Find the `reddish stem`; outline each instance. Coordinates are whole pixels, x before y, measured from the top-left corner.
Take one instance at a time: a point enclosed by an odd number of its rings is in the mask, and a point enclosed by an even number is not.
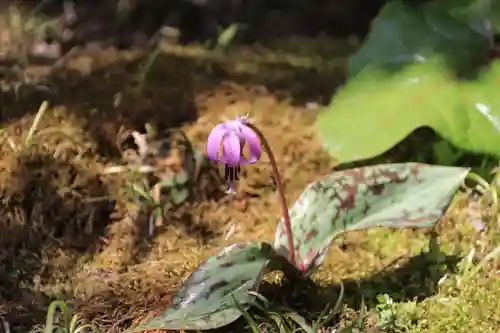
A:
[[[277,188],[280,200],[280,204],[283,212],[284,222],[285,229],[289,248],[288,259],[292,264],[296,265],[295,258],[295,252],[293,240],[293,235],[291,225],[291,221],[286,200],[282,183],[281,178],[274,155],[267,140],[265,138],[263,134],[257,127],[250,123],[246,122],[245,125],[250,128],[260,137],[261,143],[265,150],[269,158],[273,173],[275,177],[276,186]]]

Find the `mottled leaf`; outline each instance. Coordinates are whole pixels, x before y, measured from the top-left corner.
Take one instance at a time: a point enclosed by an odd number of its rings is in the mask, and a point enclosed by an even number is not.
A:
[[[468,173],[468,169],[456,167],[434,166],[416,163],[378,165],[334,172],[323,180],[317,181],[309,185],[290,210],[297,262],[302,270],[309,271],[321,263],[334,237],[346,231],[376,227],[392,227],[396,228],[413,227],[432,227],[440,218],[450,202],[454,194]],[[282,218],[277,228],[274,246],[278,253],[286,256],[288,252],[287,239]]]
[[[177,330],[183,329],[194,330],[214,329],[228,324],[239,318],[241,314],[234,302],[234,298],[242,308],[247,309],[249,304],[255,297],[247,292],[258,286],[267,265],[276,254],[271,246],[266,243],[241,243],[226,247],[214,256],[210,257],[197,268],[189,277],[173,299],[171,307],[150,321],[133,329],[133,332],[156,329]]]

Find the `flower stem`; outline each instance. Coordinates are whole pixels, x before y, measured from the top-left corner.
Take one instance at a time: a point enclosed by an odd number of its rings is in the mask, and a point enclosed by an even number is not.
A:
[[[295,258],[295,253],[292,230],[291,225],[291,221],[286,200],[280,174],[278,170],[277,164],[273,153],[268,142],[265,138],[262,132],[254,125],[246,121],[245,125],[253,130],[259,137],[262,145],[266,151],[267,155],[268,155],[274,176],[280,200],[281,207],[283,212],[285,231],[287,235],[287,238],[289,250],[288,255],[288,259],[292,264],[296,265]]]

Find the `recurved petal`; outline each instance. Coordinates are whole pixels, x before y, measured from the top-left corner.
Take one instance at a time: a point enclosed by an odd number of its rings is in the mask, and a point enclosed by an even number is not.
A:
[[[233,132],[229,132],[223,137],[222,142],[223,151],[221,156],[225,163],[229,164],[233,166],[237,166],[240,165],[241,159],[241,150],[240,141],[237,135]]]
[[[227,131],[224,124],[219,124],[213,129],[208,137],[206,147],[206,152],[209,159],[215,161],[219,161],[219,155],[222,139]]]
[[[261,151],[262,151],[260,140],[257,134],[250,128],[244,125],[241,128],[242,133],[243,137],[245,143],[249,145],[250,156],[249,160],[244,161],[247,162],[244,164],[252,164],[259,160],[261,155]]]

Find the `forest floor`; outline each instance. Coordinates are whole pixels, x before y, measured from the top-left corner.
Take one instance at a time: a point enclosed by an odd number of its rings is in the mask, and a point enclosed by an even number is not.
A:
[[[215,166],[202,170],[190,189],[192,194],[185,203],[165,214],[163,225],[155,229],[154,237],[147,236],[149,211],[144,203],[138,212],[137,198],[130,194],[129,185],[137,181],[137,175],[129,172],[110,173],[111,168],[125,163],[119,140],[127,130],[145,131],[146,127],[154,128],[158,134],[156,144],[166,142],[169,136],[166,130],[180,127],[197,150],[203,151],[208,132],[221,120],[249,113],[271,144],[281,171],[289,204],[293,203],[307,184],[330,172],[337,164],[323,150],[313,124],[317,110],[327,104],[333,92],[344,81],[345,58],[353,48],[352,43],[323,38],[282,41],[269,46],[255,45],[211,53],[200,47],[166,46],[144,77],[146,60],[140,52],[109,49],[86,50],[67,58],[61,66],[31,65],[9,73],[18,77],[18,84],[2,83],[0,150],[0,213],[0,314],[10,325],[12,332],[24,332],[43,323],[49,301],[56,299],[67,300],[76,312],[108,332],[120,332],[154,312],[167,308],[172,295],[190,272],[204,259],[222,246],[244,240],[271,240],[281,213],[267,158],[245,169],[236,199],[224,195],[225,186]],[[299,302],[285,298],[278,283],[268,283],[261,292],[272,301],[311,318],[336,301],[341,280],[346,288],[345,298],[330,331],[334,333],[335,322],[350,323],[359,318],[362,299],[369,312],[361,321],[369,328],[387,316],[397,318],[387,330],[418,332],[496,332],[500,326],[500,285],[498,260],[476,266],[491,251],[498,250],[500,227],[496,212],[488,217],[487,230],[479,235],[468,221],[468,211],[460,196],[438,228],[440,251],[428,251],[432,234],[418,230],[371,230],[346,234],[333,245],[324,266],[313,277],[325,302]],[[180,148],[172,146],[152,157],[154,163],[177,160]],[[45,100],[49,105],[37,122],[37,111]],[[377,296],[385,294],[389,297],[383,305]],[[241,332],[239,322],[228,329]],[[175,163],[167,162],[166,167],[176,168]],[[483,207],[491,207],[485,197]],[[465,257],[474,248],[473,256]]]

